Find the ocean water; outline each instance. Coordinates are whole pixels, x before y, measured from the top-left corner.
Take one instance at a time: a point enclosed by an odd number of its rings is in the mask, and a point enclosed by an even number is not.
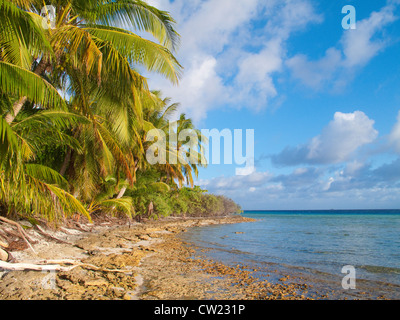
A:
[[[197,228],[193,228],[183,235],[184,240],[196,244],[202,251],[206,257],[228,264],[240,264],[260,268],[258,275],[261,279],[267,273],[271,281],[276,281],[284,274],[290,274],[304,282],[311,283],[319,290],[330,292],[333,299],[346,297],[372,299],[382,296],[389,299],[400,299],[400,210],[381,210],[379,211],[246,211],[243,216],[255,218],[257,222],[228,225],[221,225]],[[356,290],[343,290],[341,281],[347,274],[342,273],[342,268],[349,265],[354,266],[356,273]]]

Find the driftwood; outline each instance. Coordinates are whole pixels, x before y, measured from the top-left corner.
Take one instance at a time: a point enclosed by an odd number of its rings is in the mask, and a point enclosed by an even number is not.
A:
[[[72,269],[70,268],[66,268],[59,265],[39,265],[24,263],[11,263],[0,261],[0,269],[3,269],[7,271],[24,271],[28,270],[37,271],[69,271]]]
[[[0,240],[0,247],[4,248],[8,248],[9,247],[8,243],[5,242]]]
[[[0,249],[0,261],[8,261],[9,259],[9,255],[7,251],[6,251],[1,248]]]
[[[72,245],[71,243],[65,241],[52,236],[44,231],[39,225],[35,225],[35,227],[36,231],[44,237],[56,242],[57,243]]]
[[[34,254],[37,255],[36,251],[34,249],[30,243],[30,241],[32,241],[29,237],[25,232],[21,226],[21,225],[14,221],[8,219],[4,217],[0,216],[0,220],[9,224],[16,226],[22,238],[27,244]]]
[[[106,269],[100,268],[94,265],[82,263],[78,261],[68,260],[47,260],[42,263],[37,264],[27,263],[11,263],[0,261],[0,268],[9,271],[25,271],[29,270],[34,271],[59,271],[68,272],[78,267],[81,267],[87,269],[104,272],[125,273],[133,272],[130,270]],[[69,266],[61,266],[61,264],[71,265]]]

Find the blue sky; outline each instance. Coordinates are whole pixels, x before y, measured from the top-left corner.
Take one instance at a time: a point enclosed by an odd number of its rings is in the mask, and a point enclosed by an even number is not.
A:
[[[400,63],[400,0],[355,0],[351,1],[303,0],[150,0],[150,4],[170,12],[178,22],[177,29],[182,37],[180,48],[176,55],[185,69],[179,86],[175,87],[157,75],[151,75],[150,84],[153,89],[160,89],[174,101],[182,103],[180,111],[193,118],[200,129],[255,129],[255,172],[247,176],[235,176],[236,165],[213,165],[201,170],[197,183],[211,192],[228,196],[241,204],[244,209],[353,209],[400,208]],[[357,30],[342,29],[342,8],[346,5],[354,5],[357,15]]]

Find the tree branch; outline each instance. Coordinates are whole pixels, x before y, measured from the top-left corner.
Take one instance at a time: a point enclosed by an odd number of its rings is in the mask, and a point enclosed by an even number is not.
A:
[[[20,225],[16,222],[0,216],[0,220],[2,221],[10,224],[16,226],[22,238],[27,244],[34,254],[37,255],[36,251],[34,249],[30,243],[31,240]]]

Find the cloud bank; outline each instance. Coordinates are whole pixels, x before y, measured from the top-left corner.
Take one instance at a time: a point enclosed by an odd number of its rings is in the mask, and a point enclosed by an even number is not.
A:
[[[208,111],[226,107],[256,110],[267,109],[279,94],[278,81],[288,82],[292,77],[305,86],[317,90],[323,90],[327,88],[340,89],[353,78],[355,72],[370,62],[375,56],[390,44],[384,34],[385,28],[397,19],[394,13],[398,1],[388,1],[386,5],[366,18],[357,22],[357,30],[344,31],[339,42],[334,46],[326,49],[325,54],[319,59],[314,60],[300,52],[288,52],[288,44],[292,36],[324,23],[324,16],[316,11],[315,4],[309,0],[256,0],[236,1],[232,6],[232,0],[176,0],[172,2],[168,0],[152,0],[148,3],[170,12],[178,23],[178,32],[182,35],[181,47],[177,54],[178,59],[185,68],[179,87],[174,87],[160,77],[151,75],[151,86],[162,90],[182,105],[181,111],[186,113],[197,122],[206,119]]]
[[[226,0],[150,0],[149,3],[170,12],[178,23],[178,30],[182,37],[182,45],[177,55],[178,59],[185,68],[179,87],[174,87],[160,77],[152,75],[150,82],[151,88],[160,89],[182,105],[180,112],[185,112],[198,123],[206,120],[209,112],[223,108],[246,108],[253,111],[269,108],[285,96],[281,92],[285,85],[299,84],[311,93],[320,92],[336,93],[347,87],[364,68],[393,43],[385,31],[398,19],[395,12],[400,4],[400,0],[388,0],[376,4],[377,10],[357,22],[357,30],[345,30],[334,42],[321,50],[321,56],[312,56],[305,45],[293,47],[291,41],[294,37],[313,28],[322,26],[326,18],[312,0],[252,0],[240,1]],[[197,183],[212,192],[229,196],[239,202],[247,209],[285,208],[292,209],[297,206],[305,209],[336,208],[400,207],[400,112],[388,136],[381,136],[375,126],[375,120],[359,109],[349,113],[336,112],[319,134],[298,145],[285,147],[282,151],[269,157],[271,169],[254,172],[248,176],[217,177],[207,180],[201,180]],[[377,147],[382,139],[385,143],[384,152],[385,161],[374,162],[367,150]]]
[[[316,13],[309,0],[266,1],[258,0],[236,1],[232,6],[232,0],[220,0],[194,1],[176,0],[172,2],[165,0],[153,0],[149,3],[170,12],[178,23],[178,30],[182,37],[182,45],[178,53],[178,59],[185,68],[179,87],[173,87],[161,78],[156,76],[151,77],[152,87],[159,88],[181,103],[182,110],[197,121],[205,119],[208,111],[228,106],[235,108],[246,108],[257,110],[268,107],[270,101],[278,95],[275,77],[282,73],[287,53],[286,44],[292,33],[305,29],[309,25],[323,22],[322,16]]]
[[[293,209],[297,205],[299,209],[330,209],[395,208],[400,206],[399,194],[400,190],[400,113],[389,135],[380,137],[378,132],[374,127],[375,121],[371,119],[364,113],[359,110],[352,113],[335,113],[333,120],[325,126],[319,135],[302,145],[286,148],[281,152],[270,157],[273,165],[285,168],[288,173],[276,174],[270,171],[262,172],[257,171],[246,177],[218,177],[213,179],[200,181],[200,185],[204,187],[211,192],[231,197],[242,204],[245,209]],[[374,166],[369,158],[362,152],[362,148],[372,148],[383,141],[386,147],[385,152],[393,156],[394,160]]]
[[[294,147],[287,147],[279,154],[272,156],[272,163],[278,166],[291,166],[303,164],[334,164],[344,162],[350,159],[353,154],[363,146],[372,142],[377,138],[379,132],[374,129],[374,121],[370,119],[362,111],[356,111],[353,113],[343,113],[339,112],[335,113],[334,118],[323,130],[321,134],[311,139],[307,144]]]

